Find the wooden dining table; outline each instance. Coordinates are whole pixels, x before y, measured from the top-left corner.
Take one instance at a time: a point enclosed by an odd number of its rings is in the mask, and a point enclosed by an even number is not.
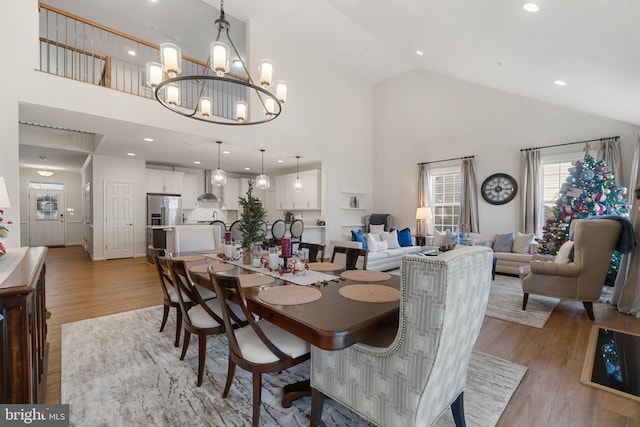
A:
[[[291,285],[284,276],[268,285],[244,288],[244,294],[250,311],[285,330],[303,339],[312,345],[325,350],[339,350],[348,347],[373,335],[386,327],[398,324],[399,308],[399,301],[378,303],[359,302],[342,296],[339,292],[341,287],[364,282],[339,278],[314,287],[320,291],[322,295],[319,299],[306,304],[286,305],[271,304],[263,301],[259,296],[260,290],[269,287]],[[290,407],[294,399],[310,395],[310,385],[308,380],[286,386],[284,390],[282,402],[283,407]],[[191,275],[195,282],[209,289],[213,288],[208,274],[196,273]],[[388,280],[375,282],[376,285],[388,286],[400,289],[400,276],[392,275]],[[245,274],[253,272],[236,266],[234,270],[225,271],[224,274]]]

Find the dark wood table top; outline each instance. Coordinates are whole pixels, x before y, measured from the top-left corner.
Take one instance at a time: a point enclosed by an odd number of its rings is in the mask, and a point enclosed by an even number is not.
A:
[[[362,282],[347,280],[329,283],[316,288],[322,293],[322,297],[312,303],[285,306],[266,303],[258,297],[260,289],[267,287],[289,285],[285,280],[277,279],[273,284],[244,289],[249,308],[252,312],[314,345],[325,350],[337,350],[345,348],[370,336],[387,326],[397,324],[399,311],[399,301],[387,303],[366,303],[348,299],[339,294],[339,288],[345,286]],[[192,274],[193,279],[201,285],[213,289],[207,274]],[[390,279],[375,284],[390,286],[399,289],[401,277],[392,275]],[[239,268],[225,272],[225,274],[246,273],[251,271]]]

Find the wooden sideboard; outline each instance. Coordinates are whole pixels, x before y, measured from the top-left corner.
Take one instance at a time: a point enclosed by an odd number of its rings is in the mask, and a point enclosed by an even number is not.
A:
[[[46,322],[45,289],[45,265],[46,247],[34,247],[26,249],[24,256],[15,266],[5,280],[0,283],[0,377],[0,403],[30,404],[44,403],[45,395],[48,344],[46,340],[47,327]],[[0,271],[3,266],[4,259],[0,259]]]

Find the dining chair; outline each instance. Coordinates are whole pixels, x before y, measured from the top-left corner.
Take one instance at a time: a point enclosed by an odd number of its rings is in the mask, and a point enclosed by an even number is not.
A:
[[[290,226],[290,230],[291,240],[292,244],[301,242],[301,237],[303,233],[304,229],[304,224],[302,220],[298,219],[297,219],[292,222]]]
[[[308,256],[309,262],[321,262],[324,260],[324,256],[325,244],[319,244],[303,242],[300,242],[298,246],[298,250],[304,249],[308,249]],[[318,260],[318,255],[320,256]]]
[[[241,242],[243,238],[243,234],[240,228],[241,221],[240,220],[236,220],[231,224],[230,229],[232,241]]]
[[[211,225],[217,225],[220,227],[221,231],[221,236],[224,237],[224,233],[227,231],[225,222],[221,220],[215,220],[211,222]]]
[[[167,261],[169,272],[177,290],[178,301],[182,314],[182,321],[185,333],[180,360],[184,360],[190,343],[191,333],[198,336],[198,363],[197,386],[201,386],[203,378],[206,355],[206,348],[207,336],[224,332],[225,329],[222,316],[219,298],[204,300],[198,288],[192,279],[184,261],[174,261],[169,254]],[[242,317],[242,312],[234,315],[231,324],[242,324],[247,320]]]
[[[263,319],[256,321],[248,308],[238,276],[216,274],[210,267],[209,272],[211,281],[218,296],[228,339],[229,351],[227,379],[222,397],[226,399],[234,378],[236,365],[253,374],[253,405],[252,426],[259,427],[260,417],[262,374],[267,373],[278,372],[303,362],[309,359],[310,346],[307,342]],[[233,329],[233,323],[234,306],[239,307],[244,316],[248,320],[248,325]]]
[[[218,247],[223,236],[221,227],[219,225],[203,224],[190,224],[186,225],[179,225],[173,226],[173,239],[174,247],[169,251],[175,253],[180,253],[197,251],[202,250],[214,249]]]
[[[332,263],[335,262],[336,255],[337,253],[344,254],[345,258],[345,270],[353,270],[357,269],[359,256],[363,258],[361,269],[366,270],[367,264],[367,250],[365,249],[356,248],[340,246],[334,246],[332,255],[331,260]]]
[[[471,246],[450,251],[436,257],[404,256],[401,263],[400,308],[397,327],[386,327],[376,335],[342,350],[328,351],[313,346],[311,353],[311,373],[312,403],[310,421],[312,427],[319,425],[325,396],[349,408],[376,425],[405,427],[433,425],[443,412],[450,406],[456,426],[465,426],[463,396],[470,357],[482,324],[490,291],[492,251],[489,247]]]
[[[165,257],[166,252],[165,249],[149,247],[149,252],[151,256],[158,275],[163,295],[163,316],[159,332],[163,332],[171,308],[175,308],[176,314],[176,326],[175,347],[179,346],[182,327],[182,313],[179,306],[178,296],[176,295],[176,291],[169,273],[167,263]]]

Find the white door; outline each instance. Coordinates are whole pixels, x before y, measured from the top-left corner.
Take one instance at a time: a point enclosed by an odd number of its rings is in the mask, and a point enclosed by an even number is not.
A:
[[[105,186],[105,258],[109,259],[133,257],[134,253],[133,218],[134,214],[133,199],[133,184],[127,183],[117,183],[107,182]]]
[[[29,246],[65,246],[65,192],[62,190],[30,189],[29,194],[30,212],[29,229]]]

